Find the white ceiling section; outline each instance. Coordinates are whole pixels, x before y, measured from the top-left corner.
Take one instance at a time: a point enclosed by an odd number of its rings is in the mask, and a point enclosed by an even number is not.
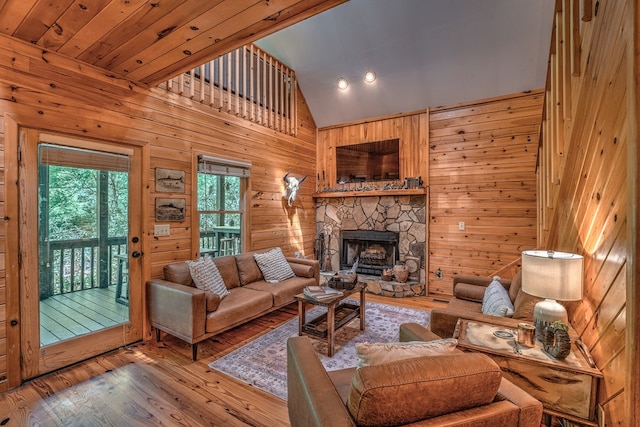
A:
[[[545,84],[555,0],[353,0],[259,40],[257,44],[293,69],[318,128],[369,118],[474,100],[542,88]],[[364,74],[369,68],[375,71],[378,79],[372,84],[364,83]],[[337,89],[337,79],[342,76],[349,80],[348,90]]]

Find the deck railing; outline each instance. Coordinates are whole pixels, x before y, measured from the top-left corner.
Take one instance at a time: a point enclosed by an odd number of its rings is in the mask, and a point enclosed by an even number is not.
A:
[[[60,295],[99,287],[104,288],[118,283],[118,268],[126,270],[127,258],[127,236],[108,238],[106,244],[102,244],[98,238],[72,240],[50,241],[47,247],[40,250],[40,298],[44,299],[54,295]]]
[[[242,251],[241,244],[241,239],[240,228],[221,226],[209,231],[200,233],[200,255],[210,254],[213,257],[229,255],[234,255]]]
[[[280,132],[291,135],[297,135],[297,85],[294,71],[255,45],[246,45],[173,78],[159,86],[170,92],[185,96],[223,112],[227,112]]]

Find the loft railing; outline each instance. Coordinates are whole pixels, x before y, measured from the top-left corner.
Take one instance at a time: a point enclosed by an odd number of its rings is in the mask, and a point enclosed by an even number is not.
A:
[[[297,87],[295,72],[255,45],[247,45],[199,66],[168,81],[162,85],[167,91],[185,96],[216,109],[238,116],[274,130],[291,135],[296,135],[297,108],[296,93]]]
[[[119,263],[127,263],[127,237],[113,237],[108,239],[106,245],[101,246],[98,238],[87,239],[54,241],[49,242],[48,248],[40,252],[40,299],[45,299],[51,296],[66,294],[99,287],[104,288],[116,284],[118,277],[118,269],[127,268]],[[106,260],[104,264],[100,262],[102,258]],[[101,251],[105,252],[101,257]]]

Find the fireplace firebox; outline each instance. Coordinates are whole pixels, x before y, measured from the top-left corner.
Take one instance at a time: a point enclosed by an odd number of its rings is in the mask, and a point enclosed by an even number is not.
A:
[[[340,232],[341,249],[340,258],[340,270],[352,268],[353,264],[358,260],[357,273],[381,276],[384,269],[392,268],[399,259],[398,242],[398,234],[394,232],[384,231],[358,230],[344,230]]]

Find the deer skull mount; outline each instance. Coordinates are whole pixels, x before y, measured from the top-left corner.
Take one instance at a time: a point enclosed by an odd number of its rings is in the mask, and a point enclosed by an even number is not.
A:
[[[295,200],[301,183],[306,179],[306,175],[299,179],[292,176],[290,177],[288,171],[283,178],[285,183],[288,206],[292,206],[292,204]]]

